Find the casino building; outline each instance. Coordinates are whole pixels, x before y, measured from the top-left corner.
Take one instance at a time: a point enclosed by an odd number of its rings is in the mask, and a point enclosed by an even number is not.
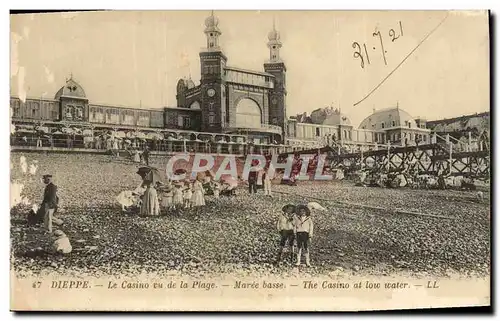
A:
[[[45,136],[66,139],[65,135],[72,135],[76,146],[93,146],[88,142],[104,134],[128,141],[141,140],[141,144],[162,141],[160,150],[173,151],[184,151],[188,150],[242,154],[249,152],[271,153],[319,147],[332,143],[360,148],[377,148],[377,144],[383,144],[388,142],[409,143],[427,139],[429,132],[425,127],[425,123],[418,123],[398,107],[389,111],[375,113],[363,121],[359,128],[355,129],[347,116],[331,109],[319,109],[313,112],[310,117],[288,117],[286,111],[286,66],[280,55],[281,47],[280,34],[274,26],[268,34],[269,59],[263,63],[263,71],[246,70],[228,65],[228,59],[219,43],[222,34],[218,18],[212,13],[205,21],[206,47],[199,53],[201,68],[200,84],[195,84],[193,80],[185,78],[178,80],[176,88],[177,106],[148,109],[137,106],[124,107],[91,103],[82,86],[73,77],[69,78],[52,99],[10,97],[13,140],[12,144],[17,146],[21,135],[27,146],[39,145],[28,143],[42,132]],[[42,141],[42,148],[49,143]]]

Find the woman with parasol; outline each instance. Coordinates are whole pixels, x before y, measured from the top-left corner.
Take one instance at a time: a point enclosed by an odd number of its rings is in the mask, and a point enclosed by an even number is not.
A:
[[[155,188],[157,182],[160,181],[160,175],[158,170],[154,168],[150,167],[140,167],[137,173],[143,178],[143,184],[146,188],[146,189],[143,195],[140,211],[141,216],[156,216],[160,215],[160,209],[159,202],[156,189]]]

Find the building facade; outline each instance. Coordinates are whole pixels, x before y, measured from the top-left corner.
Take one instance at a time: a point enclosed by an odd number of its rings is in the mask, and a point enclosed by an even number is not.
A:
[[[263,62],[263,71],[246,70],[228,65],[228,60],[219,43],[222,34],[217,17],[212,13],[205,21],[206,46],[199,54],[201,70],[200,83],[196,84],[190,77],[178,80],[176,88],[177,106],[147,109],[140,106],[114,106],[92,103],[81,85],[71,76],[55,95],[53,99],[11,97],[10,102],[13,125],[23,125],[36,123],[38,127],[43,126],[49,132],[59,132],[61,127],[77,127],[84,129],[121,132],[120,136],[129,137],[129,132],[142,132],[141,137],[148,134],[155,134],[159,137],[193,141],[197,143],[211,141],[233,144],[278,145],[292,146],[292,150],[330,145],[350,146],[354,148],[375,148],[382,144],[410,144],[430,142],[429,137],[430,131],[425,128],[425,120],[413,118],[399,107],[376,111],[362,122],[358,128],[353,127],[348,116],[332,108],[321,108],[313,111],[309,117],[305,114],[294,117],[287,116],[286,66],[280,55],[282,44],[279,33],[274,26],[268,34],[269,59]]]
[[[283,142],[286,129],[286,67],[279,54],[281,45],[279,32],[274,28],[268,35],[268,46],[270,53],[270,59],[264,63],[264,71],[255,71],[232,67],[227,65],[228,60],[219,44],[219,37],[223,34],[219,28],[219,19],[212,14],[205,21],[206,48],[200,53],[201,75],[201,83],[197,85],[190,79],[180,79],[177,84],[177,105],[181,108],[191,109],[199,111],[200,118],[198,130],[206,132],[237,134],[243,134],[249,137],[252,141],[260,143]]]

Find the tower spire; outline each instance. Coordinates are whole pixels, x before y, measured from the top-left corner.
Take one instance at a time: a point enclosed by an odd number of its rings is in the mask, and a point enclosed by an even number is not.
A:
[[[276,25],[275,18],[273,15],[273,27],[271,31],[269,32],[268,37],[268,41],[267,45],[270,50],[270,61],[273,62],[280,62],[279,51],[282,45],[279,32],[276,29]]]
[[[207,47],[208,51],[220,51],[218,38],[222,33],[218,27],[219,22],[218,18],[214,16],[214,10],[211,10],[211,12],[210,16],[205,19],[205,28],[204,32],[207,38]]]

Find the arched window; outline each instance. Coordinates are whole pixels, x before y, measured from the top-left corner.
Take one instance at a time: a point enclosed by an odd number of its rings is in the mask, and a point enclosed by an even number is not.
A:
[[[196,110],[200,109],[200,105],[198,101],[193,102],[190,106],[190,109],[198,109]]]
[[[261,128],[261,112],[260,108],[257,103],[253,100],[248,98],[242,98],[238,103],[236,107],[236,126],[244,128]]]

